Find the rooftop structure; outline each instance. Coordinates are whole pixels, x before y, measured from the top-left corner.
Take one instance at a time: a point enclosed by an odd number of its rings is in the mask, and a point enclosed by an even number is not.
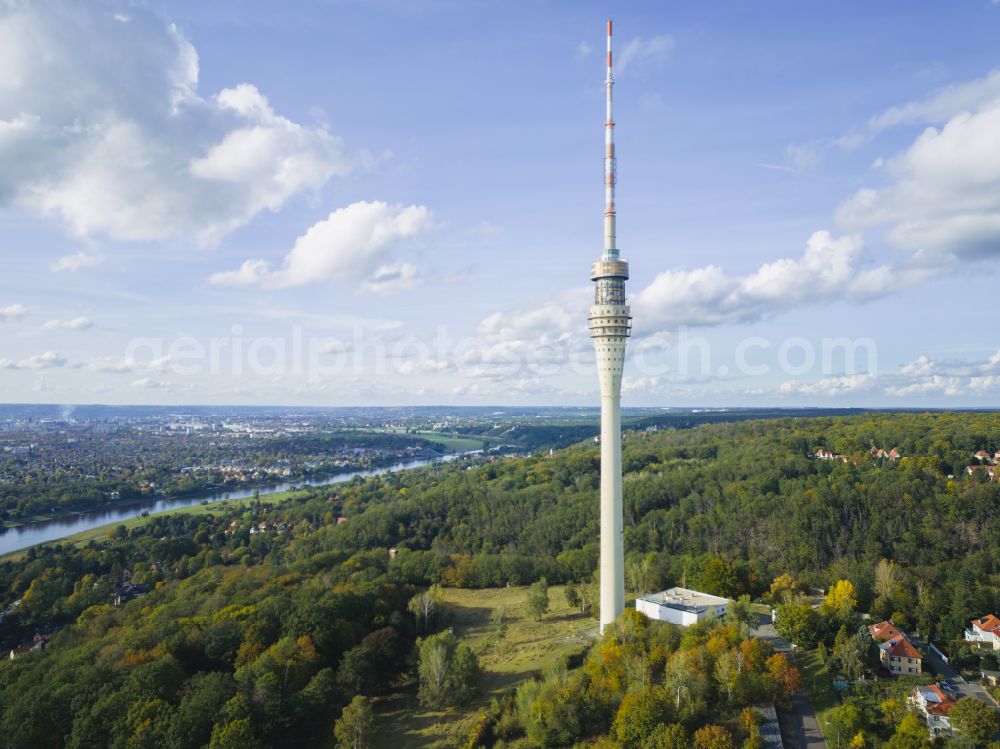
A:
[[[708,619],[725,616],[730,600],[725,598],[681,587],[675,587],[662,592],[643,596],[636,599],[636,610],[655,620],[665,621],[682,626],[689,626]]]

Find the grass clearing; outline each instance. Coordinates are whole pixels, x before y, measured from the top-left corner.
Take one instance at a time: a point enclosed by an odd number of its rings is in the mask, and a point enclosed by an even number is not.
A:
[[[468,735],[482,709],[494,695],[545,669],[567,655],[581,651],[597,636],[597,621],[566,605],[562,585],[549,588],[550,610],[539,623],[526,614],[527,587],[515,587],[477,590],[444,589],[444,599],[451,608],[451,624],[456,634],[476,652],[484,673],[481,692],[468,706],[444,711],[426,710],[416,699],[416,684],[379,702],[376,715],[379,730],[375,745],[381,749],[419,748],[438,749],[454,746]],[[500,607],[505,609],[509,627],[504,637],[499,638],[491,622],[493,611]]]
[[[795,654],[795,662],[799,669],[811,703],[820,725],[821,730],[825,732],[825,728],[829,712],[840,704],[837,694],[833,686],[833,676],[821,660],[817,650],[798,650]]]

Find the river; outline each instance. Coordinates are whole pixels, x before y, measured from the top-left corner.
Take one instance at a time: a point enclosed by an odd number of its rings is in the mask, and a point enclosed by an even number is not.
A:
[[[47,520],[34,522],[0,531],[0,556],[39,544],[56,541],[72,535],[102,526],[136,517],[146,513],[152,515],[179,508],[233,499],[249,498],[258,490],[260,497],[289,490],[293,487],[321,486],[349,481],[356,477],[369,477],[419,467],[433,463],[448,462],[469,453],[456,453],[432,459],[414,459],[393,464],[380,468],[342,473],[319,479],[284,482],[263,487],[217,491],[180,498],[166,498],[131,504],[124,506],[76,513]]]

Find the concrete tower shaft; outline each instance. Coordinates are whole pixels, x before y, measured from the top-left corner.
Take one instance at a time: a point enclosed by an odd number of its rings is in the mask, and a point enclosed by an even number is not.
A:
[[[604,249],[600,260],[591,265],[591,280],[595,282],[595,299],[589,315],[589,329],[594,340],[601,396],[601,465],[600,598],[599,618],[601,631],[616,620],[624,610],[624,567],[620,395],[626,343],[631,331],[631,316],[625,293],[625,282],[629,276],[628,263],[620,258],[616,243],[615,185],[617,180],[612,109],[613,74],[612,69],[612,22],[608,21],[607,51],[605,146],[605,178]]]

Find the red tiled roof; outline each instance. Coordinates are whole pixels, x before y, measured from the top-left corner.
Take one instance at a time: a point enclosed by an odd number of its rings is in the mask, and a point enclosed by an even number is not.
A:
[[[994,632],[1000,635],[1000,620],[994,614],[989,614],[981,618],[972,620],[973,625],[984,631]]]
[[[919,652],[905,636],[900,637],[888,640],[883,647],[888,655],[892,656],[914,658],[920,659],[922,657]]]
[[[947,694],[936,685],[930,685],[929,689],[935,693],[939,699],[938,703],[927,702],[927,712],[931,714],[944,716],[948,714],[955,705],[955,701],[951,696]]]
[[[873,638],[878,641],[883,641],[904,635],[900,630],[899,630],[889,621],[883,621],[869,626],[869,630]]]

